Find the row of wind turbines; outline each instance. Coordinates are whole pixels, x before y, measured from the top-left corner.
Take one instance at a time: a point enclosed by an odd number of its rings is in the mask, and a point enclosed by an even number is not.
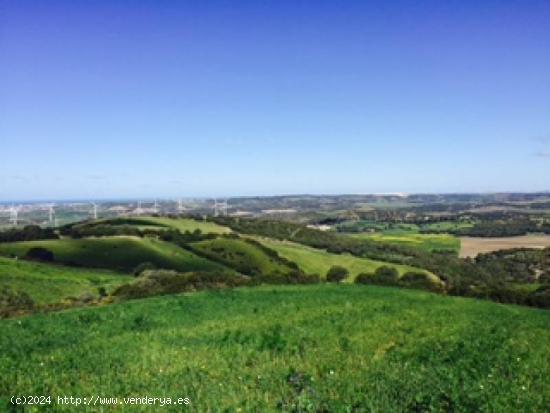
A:
[[[157,213],[160,211],[158,200],[154,199],[152,207],[143,207],[144,202],[140,200],[137,202],[137,206],[132,213],[139,215],[150,212]],[[219,201],[215,199],[212,207],[214,216],[228,216],[228,200]],[[9,211],[9,223],[13,226],[17,226],[23,221],[20,214],[22,207],[20,206],[12,205]],[[58,220],[56,216],[56,204],[53,203],[41,208],[47,208],[48,216],[48,224],[51,226],[58,226]],[[89,207],[88,212],[91,219],[98,219],[99,205],[94,202],[90,202],[86,204]],[[184,212],[186,208],[183,203],[182,199],[177,199],[177,211],[180,213]],[[150,205],[150,201],[146,203]]]
[[[17,226],[22,220],[20,217],[20,211],[21,207],[19,206],[12,205],[9,210],[9,223],[13,226]],[[50,226],[58,226],[58,221],[55,215],[55,204],[50,204],[47,206],[48,210],[48,222]],[[92,207],[90,210],[90,215],[93,219],[97,219],[98,215],[98,205],[92,201],[90,204]]]

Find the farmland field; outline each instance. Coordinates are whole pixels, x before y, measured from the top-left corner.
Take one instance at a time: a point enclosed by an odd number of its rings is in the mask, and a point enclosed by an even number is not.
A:
[[[359,273],[373,273],[379,266],[388,265],[396,268],[401,276],[408,271],[423,271],[414,267],[361,258],[345,254],[334,254],[326,251],[287,241],[280,241],[264,238],[256,237],[262,243],[278,252],[281,256],[294,262],[304,271],[311,274],[314,273],[324,277],[331,266],[336,265],[344,266],[351,273],[347,281],[352,282]]]
[[[73,310],[0,321],[0,409],[7,409],[8,397],[14,394],[38,394],[117,397],[146,395],[156,397],[187,397],[192,401],[185,411],[349,411],[445,411],[546,412],[550,393],[546,379],[550,374],[550,312],[460,298],[443,297],[418,291],[351,285],[308,286],[262,287],[197,293],[140,300],[102,307]],[[74,407],[56,405],[57,411],[74,411]],[[182,411],[167,406],[163,411]]]
[[[86,293],[97,295],[99,287],[104,287],[108,294],[117,286],[130,281],[131,277],[104,270],[96,270],[75,268],[31,262],[0,257],[0,287],[6,287],[28,294],[37,304],[48,304],[57,302],[70,296],[77,297]]]
[[[460,240],[456,237],[446,234],[421,234],[414,231],[400,230],[388,231],[372,233],[364,233],[350,234],[349,236],[359,239],[365,239],[416,248],[429,252],[441,250],[452,251],[458,253],[460,246]]]
[[[462,257],[474,257],[480,253],[484,253],[498,250],[516,248],[534,248],[541,249],[546,247],[550,247],[550,235],[527,235],[523,236],[503,237],[498,238],[490,237],[485,238],[479,237],[460,237],[461,246],[460,255]]]
[[[78,239],[65,239],[6,243],[0,244],[0,254],[24,257],[29,248],[38,247],[43,247],[53,252],[56,262],[68,265],[103,268],[129,272],[142,262],[151,262],[159,267],[184,271],[209,270],[222,270],[222,266],[200,257],[173,244],[150,238],[142,238],[127,236]]]

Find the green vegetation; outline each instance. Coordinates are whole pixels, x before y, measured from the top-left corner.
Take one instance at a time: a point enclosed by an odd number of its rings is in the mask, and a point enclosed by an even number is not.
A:
[[[229,228],[218,225],[208,221],[191,219],[192,218],[148,217],[133,217],[131,218],[123,218],[103,219],[70,224],[60,228],[60,233],[65,236],[76,238],[95,236],[104,236],[127,235],[143,237],[149,235],[153,236],[165,231],[176,231],[182,234],[225,234],[230,232]]]
[[[135,217],[135,221],[143,221],[144,225],[151,225],[151,224],[168,227],[184,232],[187,231],[192,232],[198,229],[203,233],[208,233],[225,234],[231,232],[231,230],[225,226],[219,225],[210,221],[201,220],[197,220],[189,218],[180,218],[158,217]]]
[[[356,233],[348,235],[357,239],[366,239],[374,241],[387,243],[421,249],[428,252],[449,251],[458,254],[460,247],[460,240],[452,235],[442,234],[421,234],[415,231],[399,230],[393,230],[380,233]]]
[[[474,222],[470,221],[460,221],[454,220],[456,221],[446,221],[436,222],[425,224],[421,226],[421,232],[443,232],[452,233],[456,231],[460,230],[464,228],[470,228],[474,226]]]
[[[490,302],[440,296],[419,291],[356,285],[320,285],[312,286],[261,287],[197,293],[140,300],[108,306],[67,311],[0,321],[0,410],[8,410],[8,396],[15,394],[89,395],[122,396],[190,397],[189,411],[348,411],[446,411],[543,412],[547,410],[550,393],[550,313],[540,310],[495,304]],[[55,406],[62,411],[75,411],[71,406]],[[182,411],[167,406],[166,411]]]
[[[386,262],[357,257],[349,254],[340,254],[330,253],[324,250],[310,247],[300,244],[288,241],[280,241],[264,238],[257,238],[260,242],[279,253],[279,255],[297,264],[302,271],[309,274],[319,274],[323,279],[332,266],[339,265],[344,267],[348,270],[350,274],[347,281],[351,282],[359,274],[363,272],[373,272],[378,268],[387,264]],[[422,271],[417,268],[405,265],[392,264],[398,271],[401,276],[410,271]],[[436,279],[433,275],[431,276]]]
[[[550,234],[550,219],[533,219],[528,217],[518,216],[512,216],[499,219],[486,219],[475,224],[474,226],[457,230],[455,234],[463,236],[490,237],[503,237],[525,235],[531,233],[541,233]]]
[[[33,301],[38,304],[51,304],[56,303],[68,297],[78,297],[84,294],[91,294],[97,297],[99,288],[103,287],[108,294],[116,287],[129,281],[129,277],[102,270],[94,270],[68,267],[31,262],[0,257],[0,288],[4,287],[28,294]]]
[[[28,225],[22,228],[11,228],[4,231],[0,231],[0,243],[5,242],[27,241],[41,239],[57,239],[58,237],[51,228],[42,228],[36,225]]]
[[[242,273],[248,275],[256,275],[287,274],[297,269],[293,266],[289,265],[290,263],[278,257],[277,253],[266,248],[263,245],[248,239],[242,239],[230,237],[221,237],[219,238],[202,241],[190,244],[193,251],[210,259],[217,261]]]
[[[105,268],[128,272],[143,262],[150,262],[158,267],[183,271],[196,271],[223,270],[222,266],[198,256],[173,244],[152,238],[143,238],[124,236],[120,237],[89,238],[81,239],[68,239],[5,243],[0,244],[0,254],[12,256],[24,257],[29,249],[36,247],[43,247],[54,253],[54,262],[75,266]]]

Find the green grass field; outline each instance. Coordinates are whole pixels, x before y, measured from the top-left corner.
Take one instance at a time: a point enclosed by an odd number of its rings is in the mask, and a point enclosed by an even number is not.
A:
[[[388,230],[381,233],[353,233],[348,236],[359,239],[365,239],[410,247],[419,249],[430,252],[441,250],[446,250],[453,251],[458,254],[460,247],[460,240],[452,235],[444,234],[422,234],[412,231],[399,229],[397,230]]]
[[[120,397],[127,396],[190,397],[191,406],[174,408],[166,407],[161,411],[324,411],[330,412],[359,411],[385,412],[428,411],[546,412],[550,398],[550,312],[469,299],[445,297],[417,291],[354,285],[317,285],[308,286],[262,287],[196,293],[147,299],[94,308],[79,309],[0,321],[0,410],[6,410],[10,395],[57,395]],[[116,411],[160,411],[149,406],[123,410],[118,405]],[[56,411],[75,411],[75,407],[55,405]]]
[[[466,221],[442,221],[444,222],[426,224],[422,225],[422,228],[437,231],[453,231],[464,228],[470,228],[474,226],[474,222]]]
[[[246,274],[261,274],[265,275],[274,273],[287,274],[292,270],[288,265],[270,256],[259,247],[241,239],[217,238],[215,239],[202,241],[191,244],[193,249],[203,254],[207,257],[219,261],[228,266]]]
[[[98,287],[104,287],[108,293],[119,285],[132,281],[131,277],[104,270],[93,270],[30,262],[8,258],[0,257],[0,287],[7,287],[27,293],[37,304],[48,304],[58,302],[67,297],[77,297],[85,293],[89,293],[98,296]]]
[[[179,218],[175,219],[163,217],[148,217],[137,217],[132,219],[138,220],[142,220],[146,222],[155,223],[159,225],[173,228],[183,232],[188,231],[192,232],[197,229],[204,233],[211,233],[224,234],[232,232],[229,228],[207,221],[201,221],[188,218]]]
[[[310,247],[301,244],[285,241],[281,241],[265,238],[256,237],[257,240],[276,251],[283,257],[296,263],[305,272],[309,274],[319,274],[323,279],[331,266],[338,265],[346,267],[351,274],[346,281],[353,281],[357,275],[364,272],[368,273],[372,273],[379,267],[385,265],[395,267],[401,275],[409,271],[423,271],[414,267],[361,258],[346,254],[334,254],[323,250]]]
[[[142,262],[151,262],[158,267],[182,271],[219,270],[224,269],[221,265],[202,258],[173,244],[156,239],[122,236],[120,237],[112,237],[77,239],[68,239],[37,241],[6,243],[0,244],[0,254],[23,257],[28,250],[33,247],[43,247],[53,251],[56,262],[64,264],[98,268],[105,268],[122,271],[130,271]]]

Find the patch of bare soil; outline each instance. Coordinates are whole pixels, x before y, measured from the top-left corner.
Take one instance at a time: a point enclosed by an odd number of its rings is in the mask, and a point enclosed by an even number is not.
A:
[[[536,248],[541,249],[546,247],[550,247],[550,235],[524,235],[526,236],[521,236],[494,238],[472,237],[460,237],[461,244],[460,257],[474,257],[480,253],[484,253],[498,250],[516,248]]]

